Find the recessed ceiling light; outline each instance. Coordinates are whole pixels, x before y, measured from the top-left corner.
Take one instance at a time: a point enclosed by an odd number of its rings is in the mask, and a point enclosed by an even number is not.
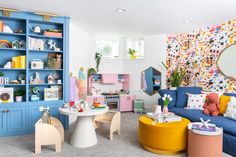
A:
[[[192,20],[183,20],[182,22],[186,24],[192,23]]]
[[[126,12],[126,9],[122,8],[119,8],[115,10],[118,11],[116,12],[122,13]]]

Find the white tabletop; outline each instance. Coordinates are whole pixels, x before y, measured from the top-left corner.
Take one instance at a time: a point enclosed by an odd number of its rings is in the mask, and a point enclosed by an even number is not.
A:
[[[189,124],[188,125],[188,129],[193,131],[194,133],[202,135],[215,136],[223,134],[223,128],[216,127],[216,131],[212,132],[207,131],[203,131],[199,130],[191,129],[193,124],[203,124],[200,122],[193,122]],[[208,126],[215,126],[215,124],[208,123]]]
[[[78,112],[77,110],[73,110],[69,108],[59,108],[59,112],[62,114],[70,116],[93,116],[106,113],[109,109],[108,106],[105,108],[89,109],[83,112]]]

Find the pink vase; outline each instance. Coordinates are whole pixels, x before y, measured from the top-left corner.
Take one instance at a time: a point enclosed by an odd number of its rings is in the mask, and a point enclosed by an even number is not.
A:
[[[168,108],[169,107],[165,106],[163,108],[163,114],[167,114],[168,112]]]

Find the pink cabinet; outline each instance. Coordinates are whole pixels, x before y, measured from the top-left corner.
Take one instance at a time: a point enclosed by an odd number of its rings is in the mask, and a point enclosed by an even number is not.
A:
[[[118,74],[102,74],[101,78],[101,82],[104,84],[113,84],[118,83]]]
[[[93,104],[94,101],[99,102],[102,104],[104,104],[104,96],[100,95],[98,96],[88,96],[86,97],[86,101],[91,104]]]
[[[133,111],[133,103],[136,98],[136,96],[134,95],[120,95],[120,111],[122,112],[129,111]]]

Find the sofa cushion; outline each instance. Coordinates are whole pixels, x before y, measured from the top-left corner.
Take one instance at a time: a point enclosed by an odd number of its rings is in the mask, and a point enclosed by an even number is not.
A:
[[[224,93],[224,95],[228,96],[232,96],[236,97],[236,93]]]
[[[184,108],[187,104],[187,93],[192,94],[201,94],[202,88],[198,87],[178,87],[177,90],[177,94],[176,107],[180,108]]]
[[[171,96],[172,97],[172,101],[169,103],[168,108],[171,108],[175,106],[176,102],[176,90],[160,89],[162,90],[158,90],[159,93],[162,98],[164,95],[165,94],[167,94]],[[158,105],[163,105],[164,104],[162,99],[159,99],[160,104]]]
[[[222,116],[212,117],[213,116],[203,114],[201,110],[192,110],[181,108],[177,108],[175,107],[170,109],[170,112],[173,112],[178,115],[186,118],[193,122],[199,122],[201,117],[202,119],[203,117],[204,121],[205,121],[209,119],[211,120],[210,123],[214,123],[215,124],[219,127],[222,127],[224,130],[224,132],[232,135],[236,136],[236,121],[234,120],[229,119]]]
[[[228,105],[228,101],[229,102],[231,97],[230,96],[222,95],[220,97],[220,102],[219,100],[220,106],[220,114],[223,115],[226,111]]]

